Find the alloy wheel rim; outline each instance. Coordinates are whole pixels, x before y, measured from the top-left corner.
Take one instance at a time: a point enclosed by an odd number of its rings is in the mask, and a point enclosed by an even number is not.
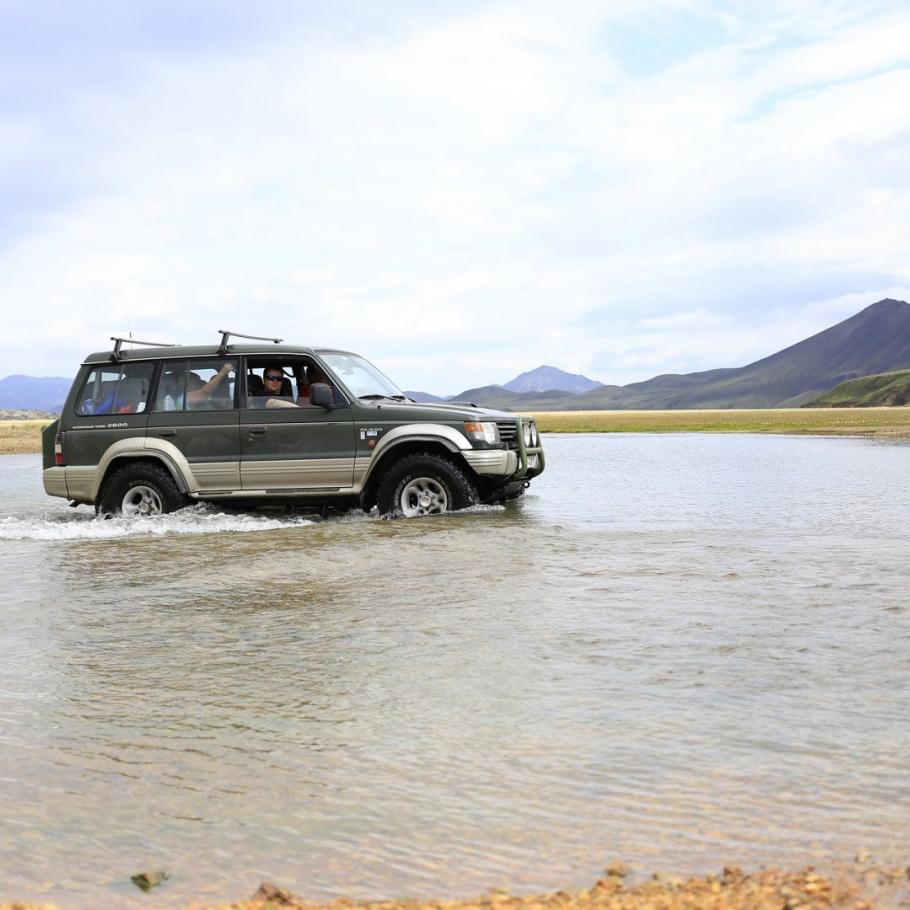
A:
[[[133,486],[124,496],[121,505],[121,513],[127,517],[142,517],[162,514],[162,503],[158,491],[146,485]]]
[[[448,510],[448,497],[444,487],[435,478],[421,477],[410,481],[402,490],[399,503],[402,514],[408,517],[414,517],[431,514],[442,514]]]

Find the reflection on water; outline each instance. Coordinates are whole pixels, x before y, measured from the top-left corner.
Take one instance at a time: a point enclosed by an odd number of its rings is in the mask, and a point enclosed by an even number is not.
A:
[[[469,894],[494,886],[525,890],[588,884],[615,856],[645,867],[698,872],[730,859],[742,863],[824,861],[865,849],[901,857],[908,833],[908,639],[906,535],[908,447],[855,440],[696,436],[549,437],[549,467],[527,498],[508,507],[421,521],[381,521],[357,515],[326,521],[279,515],[231,515],[200,507],[138,527],[100,520],[42,495],[36,457],[0,458],[0,566],[8,589],[0,620],[0,876],[3,897],[57,902],[64,907],[172,907],[189,898],[235,898],[269,878],[310,897]],[[129,884],[130,873],[159,866],[173,871],[171,882],[149,896]]]

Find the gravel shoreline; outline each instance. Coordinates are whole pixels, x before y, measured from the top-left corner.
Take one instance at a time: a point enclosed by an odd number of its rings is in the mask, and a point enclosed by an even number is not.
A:
[[[796,871],[765,869],[747,874],[737,867],[727,867],[720,873],[685,880],[657,874],[647,881],[633,883],[625,866],[616,863],[589,889],[573,892],[561,891],[529,896],[514,896],[500,890],[467,900],[412,901],[408,900],[356,902],[341,898],[326,904],[310,903],[275,885],[263,883],[251,898],[227,904],[191,903],[184,910],[356,910],[896,910],[910,906],[910,866],[886,868],[860,863],[835,867],[822,874],[811,867]],[[57,906],[17,903],[0,905],[0,910],[58,910]]]

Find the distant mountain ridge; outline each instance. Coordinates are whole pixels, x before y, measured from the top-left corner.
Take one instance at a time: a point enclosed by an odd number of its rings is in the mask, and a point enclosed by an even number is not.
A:
[[[891,396],[896,401],[900,396],[900,377],[884,381],[877,376],[910,369],[910,303],[884,298],[830,328],[766,357],[740,368],[725,368],[687,374],[666,374],[625,386],[607,385],[545,365],[522,374],[505,384],[475,387],[444,398],[420,392],[407,392],[410,397],[423,402],[458,401],[511,410],[556,410],[742,408],[798,407],[818,398],[845,381],[863,378],[874,380],[868,388],[848,389],[845,397],[875,393],[869,403]],[[58,411],[67,395],[72,380],[59,377],[39,378],[17,375],[0,380],[0,408]],[[561,386],[574,383],[571,388],[587,384],[588,390],[571,391],[561,387],[540,388],[553,382]],[[891,383],[898,383],[887,392],[878,391]]]
[[[579,374],[569,373],[553,366],[543,365],[523,373],[503,385],[482,386],[485,395],[487,390],[500,390],[518,395],[534,393],[548,393],[556,391],[562,394],[577,394],[603,387],[601,383]],[[419,391],[406,391],[408,396],[419,402],[426,403],[469,400],[471,395],[478,390],[467,390],[456,395],[438,396]]]
[[[583,393],[602,387],[602,383],[592,380],[580,374],[572,374],[552,366],[542,365],[534,369],[523,373],[501,387],[506,390],[520,394],[532,392],[560,391],[572,393]]]
[[[550,392],[517,394],[499,386],[486,386],[468,390],[453,398],[485,406],[516,410],[623,410],[799,407],[846,380],[869,375],[910,368],[910,303],[885,298],[869,306],[853,316],[819,333],[767,357],[740,368],[725,368],[689,374],[666,374],[626,386],[604,385],[585,393],[570,395]]]
[[[9,410],[21,409],[57,413],[61,410],[72,383],[72,378],[54,377],[33,377],[15,373],[0,380],[0,409]]]

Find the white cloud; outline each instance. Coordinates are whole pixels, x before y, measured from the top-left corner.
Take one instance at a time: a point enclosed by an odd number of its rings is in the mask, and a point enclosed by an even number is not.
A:
[[[9,239],[0,260],[8,371],[66,372],[81,355],[125,327],[124,302],[136,335],[198,341],[225,327],[359,349],[378,360],[406,386],[443,392],[500,381],[544,361],[609,382],[625,382],[668,370],[737,365],[797,340],[791,331],[820,330],[818,297],[871,303],[882,288],[910,285],[905,253],[910,222],[910,11],[886,4],[865,19],[861,4],[768,6],[761,17],[721,15],[705,2],[618,4],[605,17],[601,4],[505,4],[358,38],[291,29],[279,40],[206,57],[148,61],[128,85],[84,88],[61,115],[0,120],[1,162],[52,145],[58,162],[70,156],[81,193]],[[726,35],[665,70],[635,78],[604,48],[610,27],[641,28],[645,41],[680,15],[722,25]],[[804,300],[780,299],[791,273],[817,274],[819,294],[803,276]],[[780,274],[764,296],[750,290],[772,268]],[[719,273],[737,273],[741,292],[729,295]],[[841,279],[843,295],[828,290]]]

